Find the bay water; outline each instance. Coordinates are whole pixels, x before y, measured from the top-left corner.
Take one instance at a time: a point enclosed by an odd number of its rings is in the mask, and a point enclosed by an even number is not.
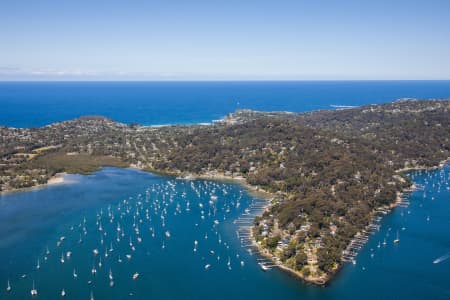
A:
[[[409,195],[410,206],[395,209],[382,220],[380,230],[373,235],[357,257],[355,265],[347,263],[327,287],[318,287],[304,283],[277,269],[263,271],[258,264],[258,255],[250,251],[238,234],[241,224],[235,220],[244,220],[252,208],[265,202],[236,183],[199,180],[194,181],[180,180],[130,169],[107,168],[88,176],[66,174],[66,183],[37,188],[29,191],[0,195],[0,281],[3,285],[0,295],[0,299],[28,299],[34,280],[39,299],[57,299],[65,289],[67,299],[90,299],[91,293],[95,299],[253,299],[350,299],[363,297],[367,299],[448,299],[450,295],[449,275],[450,251],[450,178],[450,168],[448,164],[443,170],[415,172],[409,174],[422,188]],[[10,293],[5,292],[7,279],[13,288]],[[400,242],[396,244],[392,241],[398,237]]]

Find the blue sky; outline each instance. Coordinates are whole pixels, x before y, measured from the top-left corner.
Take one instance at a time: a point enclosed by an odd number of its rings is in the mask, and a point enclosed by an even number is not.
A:
[[[314,0],[307,1],[267,0],[224,0],[220,1],[172,0],[151,1],[139,0],[57,0],[0,0],[0,80],[303,80],[390,79],[450,79],[450,1],[386,0],[369,1],[361,0]]]

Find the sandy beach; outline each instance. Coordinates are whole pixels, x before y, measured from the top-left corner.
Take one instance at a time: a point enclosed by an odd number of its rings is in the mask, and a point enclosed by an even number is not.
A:
[[[0,194],[4,194],[20,192],[32,191],[33,190],[43,188],[47,186],[63,184],[76,183],[76,181],[74,180],[68,180],[66,177],[67,173],[63,172],[64,173],[58,173],[56,174],[52,177],[44,184],[40,184],[30,187],[21,188],[17,189],[0,191]]]
[[[47,181],[47,184],[50,185],[61,184],[67,182],[67,180],[65,180],[65,175],[67,175],[67,173],[57,173],[51,178]]]

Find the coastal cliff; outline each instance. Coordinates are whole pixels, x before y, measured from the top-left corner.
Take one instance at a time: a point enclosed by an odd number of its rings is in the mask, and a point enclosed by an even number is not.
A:
[[[55,174],[61,172],[88,173],[104,165],[125,167],[130,165],[147,170],[178,175],[192,174],[208,178],[244,178],[249,185],[267,191],[272,199],[262,216],[255,218],[252,234],[261,253],[271,259],[279,266],[310,282],[321,284],[326,283],[344,262],[346,250],[354,238],[366,234],[377,212],[393,206],[403,192],[407,192],[411,185],[409,178],[400,170],[434,167],[450,156],[450,100],[426,100],[403,99],[392,103],[337,110],[318,111],[298,114],[285,112],[259,112],[248,110],[240,110],[211,125],[148,127],[118,123],[103,117],[85,117],[37,128],[16,128],[0,127],[0,187],[3,192],[46,183]]]

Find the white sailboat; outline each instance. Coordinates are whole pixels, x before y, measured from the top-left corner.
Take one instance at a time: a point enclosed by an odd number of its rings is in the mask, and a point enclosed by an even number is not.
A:
[[[394,241],[395,244],[399,243],[400,239],[399,238],[399,234],[397,230],[396,240],[395,238]]]
[[[7,285],[6,292],[9,292],[7,293],[11,292],[12,289],[10,283],[9,279],[8,278]]]
[[[196,252],[197,250],[198,242],[196,239],[194,242],[194,250],[192,251]]]
[[[33,279],[33,283],[31,291],[30,290],[31,296],[37,296],[38,292],[36,288],[35,287],[35,283]]]

